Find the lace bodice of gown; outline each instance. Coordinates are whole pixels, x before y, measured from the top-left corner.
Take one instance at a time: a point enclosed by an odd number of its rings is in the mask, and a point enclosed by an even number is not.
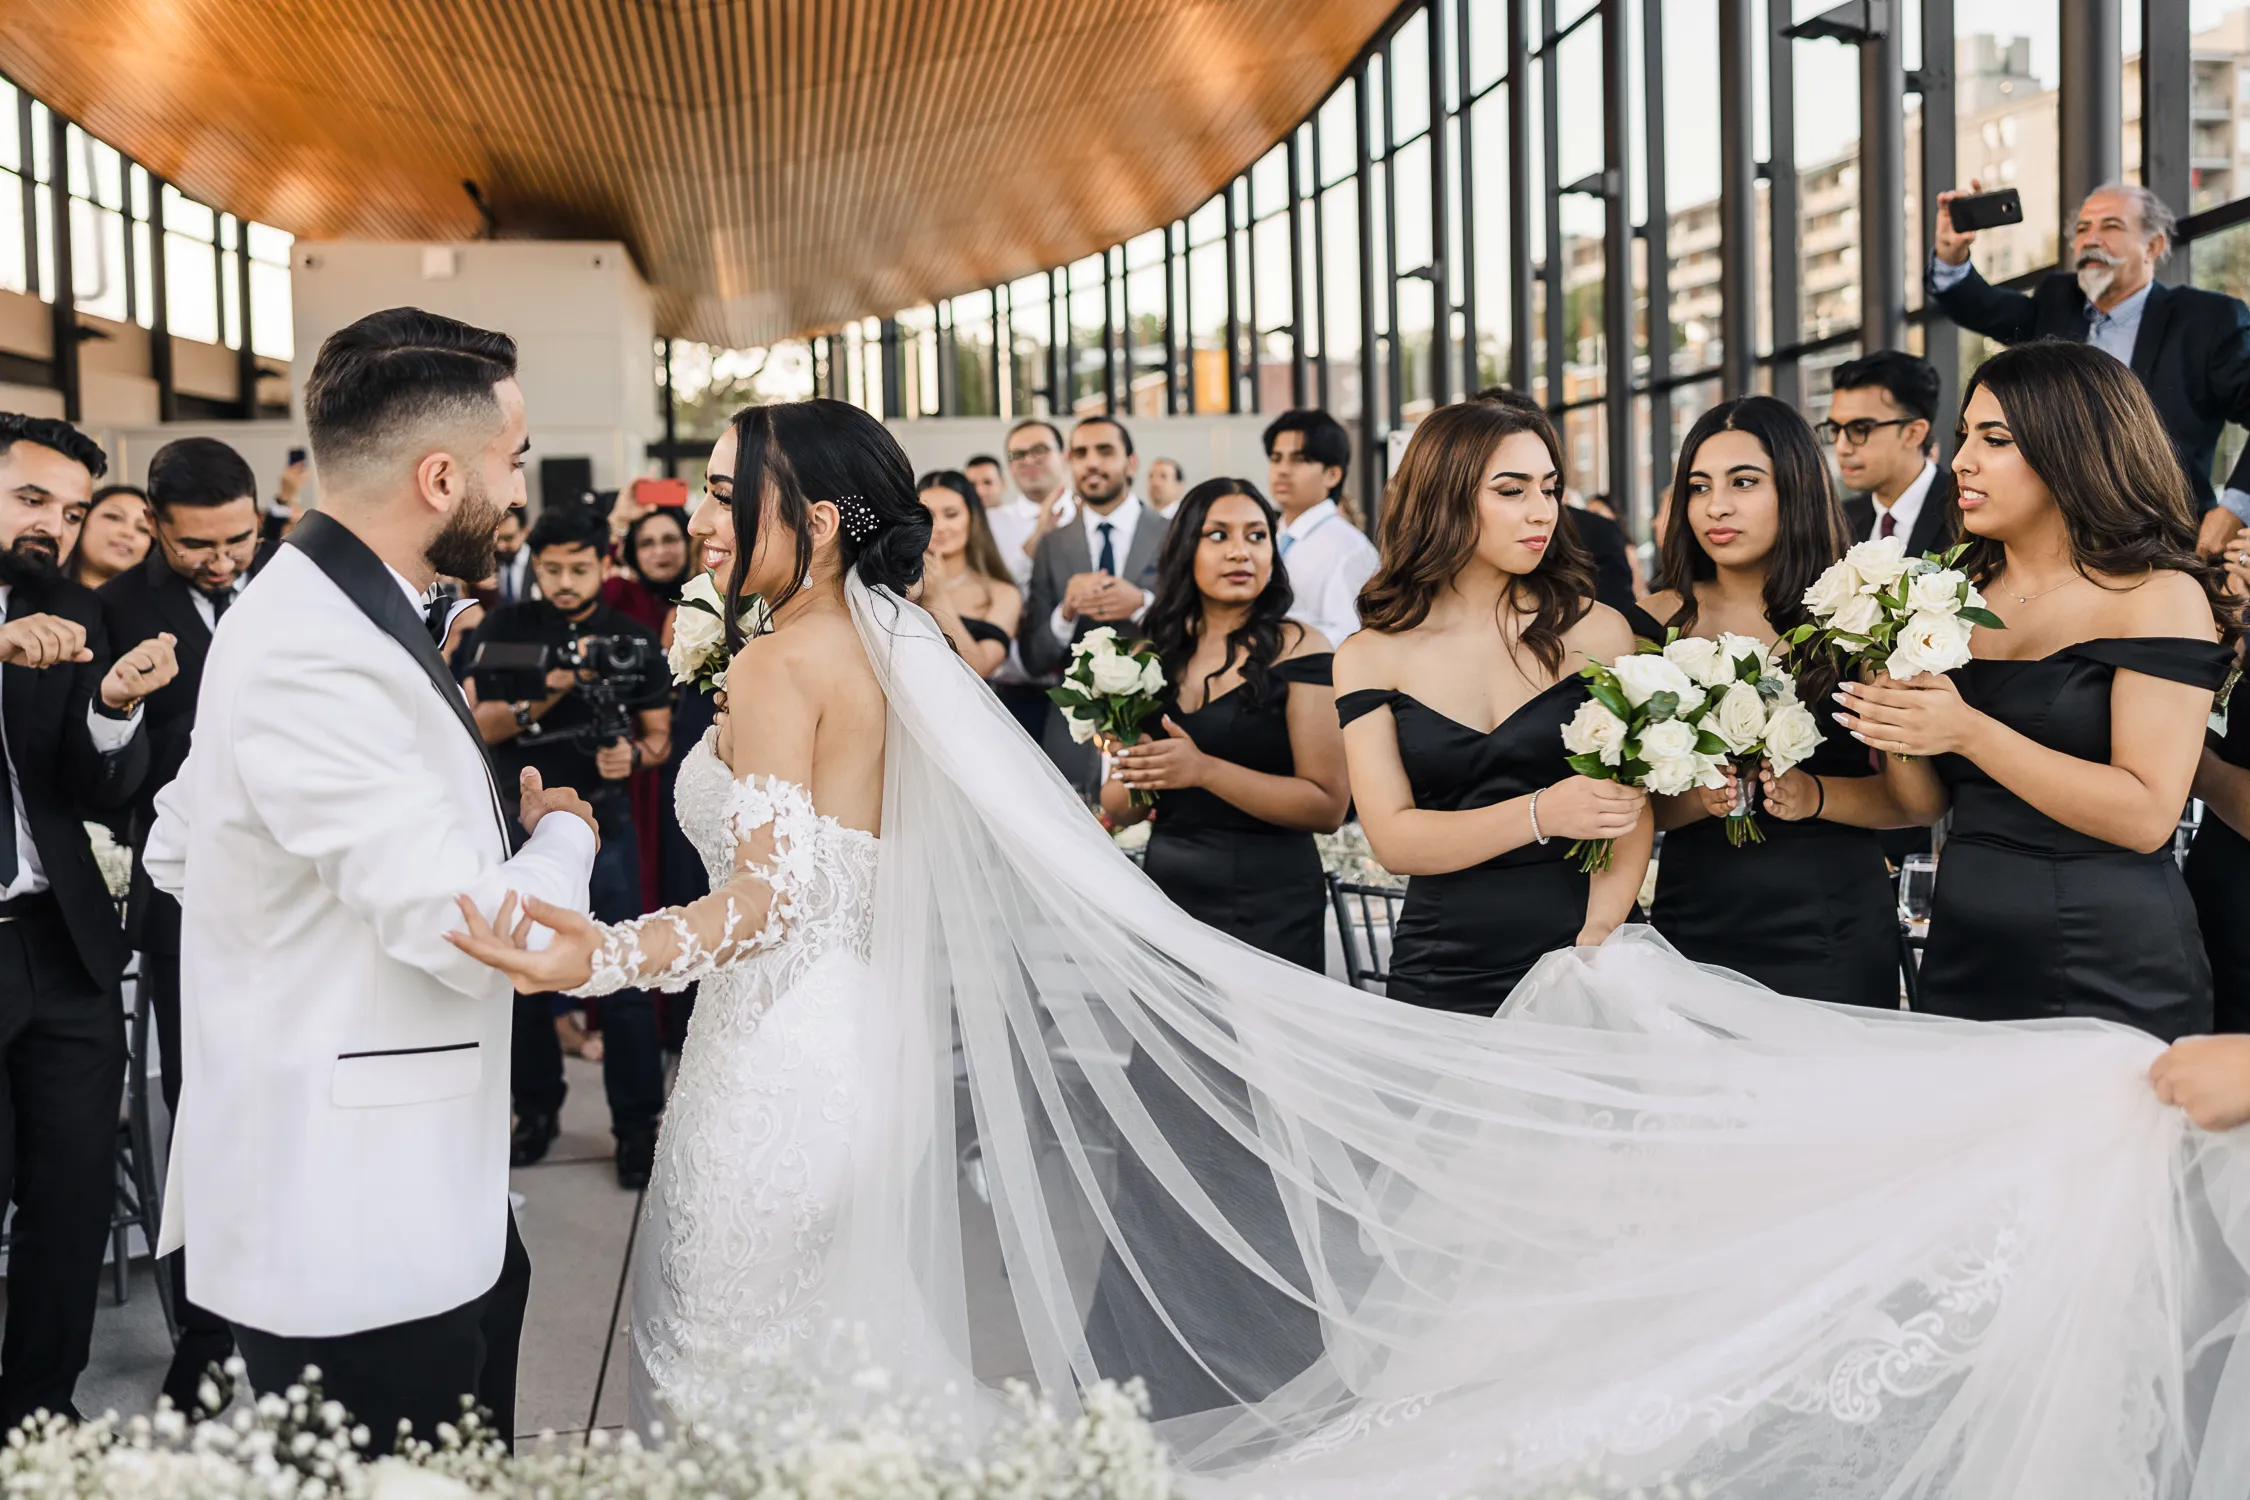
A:
[[[816,812],[804,787],[766,774],[737,779],[715,750],[716,727],[684,757],[677,780],[675,805],[682,828],[703,858],[713,891],[696,902],[605,927],[591,980],[572,994],[598,995],[633,986],[675,991],[723,968],[746,968],[756,977],[727,991],[761,1006],[787,990],[794,977],[831,950],[848,949],[865,961],[870,951],[877,838]]]

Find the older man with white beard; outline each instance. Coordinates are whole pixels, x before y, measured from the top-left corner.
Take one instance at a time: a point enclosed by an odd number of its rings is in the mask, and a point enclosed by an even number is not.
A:
[[[2204,289],[2168,286],[2154,280],[2155,269],[2172,247],[2176,226],[2173,213],[2155,193],[2135,184],[2110,184],[2090,193],[2075,218],[2067,266],[2049,275],[2029,294],[1988,285],[1969,262],[1975,233],[1954,230],[1948,205],[1962,193],[1939,193],[1928,288],[1939,307],[1959,325],[2009,345],[2052,336],[2092,344],[2130,366],[2148,389],[2198,498],[2202,518],[2199,549],[2215,555],[2250,517],[2250,451],[2245,452],[2216,496],[2212,481],[2217,441],[2225,423],[2250,424],[2250,308],[2242,300]]]

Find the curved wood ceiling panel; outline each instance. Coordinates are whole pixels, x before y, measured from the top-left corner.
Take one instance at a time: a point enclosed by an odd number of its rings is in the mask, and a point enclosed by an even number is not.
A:
[[[203,201],[311,238],[467,239],[482,223],[461,182],[478,183],[504,236],[616,238],[628,244],[657,292],[659,327],[678,336],[746,346],[986,285],[1077,258],[1191,210],[1307,114],[1389,14],[1395,0],[40,0],[0,19],[0,67],[44,101]]]

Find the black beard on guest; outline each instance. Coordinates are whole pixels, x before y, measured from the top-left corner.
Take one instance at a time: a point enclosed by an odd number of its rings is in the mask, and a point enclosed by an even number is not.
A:
[[[0,550],[0,584],[12,585],[49,580],[59,576],[61,569],[60,554],[53,539],[43,536],[19,537],[10,547]]]
[[[465,494],[440,532],[426,548],[425,559],[438,575],[459,579],[474,586],[497,572],[498,560],[495,532],[506,508],[493,500],[478,480],[471,477]]]

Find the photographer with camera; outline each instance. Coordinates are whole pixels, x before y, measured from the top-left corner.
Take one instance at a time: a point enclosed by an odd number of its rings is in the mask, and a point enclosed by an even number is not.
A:
[[[609,524],[591,507],[572,507],[542,514],[525,543],[540,598],[495,606],[466,648],[477,723],[493,754],[500,785],[513,787],[525,766],[537,768],[546,786],[571,788],[591,802],[602,838],[591,882],[592,910],[599,921],[624,921],[642,913],[637,844],[627,786],[633,772],[662,764],[670,753],[671,679],[657,634],[599,600]],[[624,990],[601,1000],[604,1082],[617,1143],[616,1168],[620,1185],[637,1190],[647,1184],[662,1101],[662,1061],[653,998],[644,990]],[[512,1085],[517,1119],[510,1160],[520,1167],[542,1159],[556,1137],[566,1088],[555,1020],[561,996],[518,996],[513,1036]]]

